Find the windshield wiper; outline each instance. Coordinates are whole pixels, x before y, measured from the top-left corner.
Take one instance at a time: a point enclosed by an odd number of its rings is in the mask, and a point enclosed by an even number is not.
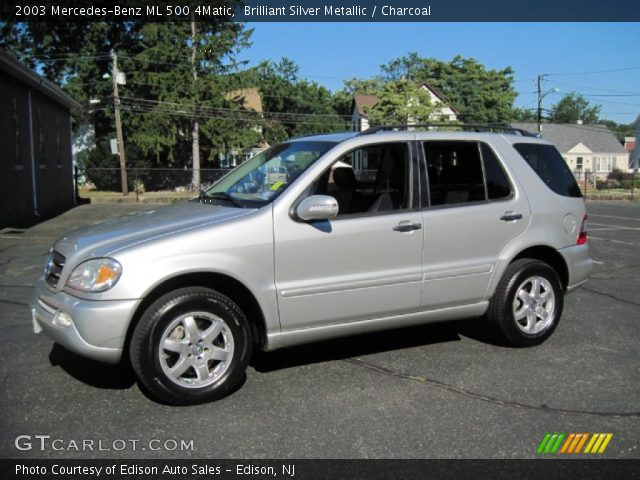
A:
[[[246,208],[231,196],[225,192],[206,193],[203,191],[201,191],[199,197],[200,203],[210,203],[206,201],[209,199],[220,200],[228,202],[239,208]]]

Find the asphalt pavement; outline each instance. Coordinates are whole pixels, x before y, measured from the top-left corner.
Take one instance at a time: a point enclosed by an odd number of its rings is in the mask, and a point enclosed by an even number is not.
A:
[[[613,433],[611,440],[601,458],[640,458],[640,205],[623,202],[589,202],[590,246],[596,264],[589,282],[566,298],[564,315],[554,335],[540,347],[514,350],[500,345],[479,319],[430,325],[351,337],[254,355],[244,383],[234,394],[217,402],[190,407],[171,407],[155,403],[141,391],[127,366],[107,366],[81,358],[52,343],[46,336],[33,334],[28,304],[51,242],[71,228],[157,206],[148,205],[84,205],[25,231],[4,230],[0,235],[0,458],[501,458],[536,458],[538,445],[547,432]]]

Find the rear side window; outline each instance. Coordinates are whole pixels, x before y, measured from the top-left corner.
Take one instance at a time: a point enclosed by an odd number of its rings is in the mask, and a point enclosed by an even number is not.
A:
[[[427,163],[427,169],[429,184],[430,204],[434,206],[441,205],[473,203],[506,198],[512,195],[511,185],[505,172],[500,162],[492,150],[485,144],[480,142],[460,141],[430,141],[423,144]]]
[[[551,145],[524,143],[513,144],[514,147],[541,179],[551,190],[560,195],[568,197],[582,197],[581,191],[574,177],[557,149]]]
[[[512,192],[510,183],[506,174],[500,162],[492,150],[489,146],[481,142],[481,149],[485,173],[487,189],[487,195],[489,200],[505,198],[511,196]]]

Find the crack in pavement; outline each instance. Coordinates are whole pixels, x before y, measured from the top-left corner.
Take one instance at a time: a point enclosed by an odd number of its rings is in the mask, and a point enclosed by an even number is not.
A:
[[[474,399],[502,406],[507,406],[530,410],[564,415],[617,418],[636,418],[640,417],[640,411],[636,412],[607,412],[576,410],[551,407],[544,405],[533,405],[515,401],[507,400],[503,400],[467,390],[438,380],[429,379],[423,376],[409,374],[394,370],[358,359],[353,358],[344,360],[344,361],[358,367],[365,368],[382,374],[433,386]]]
[[[28,303],[24,302],[15,301],[4,299],[0,299],[0,303],[4,303],[8,304],[24,306],[30,307],[32,306]]]
[[[623,299],[612,294],[611,294],[586,287],[583,286],[579,288],[585,291],[599,295],[608,297],[612,299],[628,305],[631,305],[636,307],[640,307],[640,303],[637,303],[629,300]]]
[[[4,261],[0,262],[0,267],[6,266],[7,265],[12,262],[19,259],[21,257],[10,257],[10,258]]]
[[[0,254],[1,254],[9,250],[18,246],[18,244],[14,244],[7,247],[0,249]]]

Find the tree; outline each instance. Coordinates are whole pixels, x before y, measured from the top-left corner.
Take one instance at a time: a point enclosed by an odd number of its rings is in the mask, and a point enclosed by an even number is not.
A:
[[[385,82],[381,79],[377,77],[370,79],[364,79],[352,78],[343,82],[344,86],[343,89],[334,93],[332,103],[334,109],[338,115],[345,116],[349,116],[352,114],[351,107],[355,94],[373,94],[377,95],[383,87]]]
[[[423,123],[428,122],[431,114],[436,110],[437,106],[432,103],[429,92],[410,81],[406,80],[395,81],[387,82],[378,93],[378,102],[365,112],[368,115],[370,124],[374,125],[395,124],[408,125],[412,123]]]
[[[417,83],[427,83],[441,91],[444,95],[458,111],[460,119],[466,123],[505,123],[511,120],[512,106],[517,94],[513,88],[513,71],[510,66],[500,70],[488,69],[474,59],[457,56],[447,63],[431,58],[423,58],[414,52],[393,60],[382,66],[383,78],[389,80],[407,79]]]
[[[552,106],[550,117],[550,121],[554,123],[576,123],[579,119],[585,124],[594,124],[599,122],[599,114],[602,106],[597,105],[592,105],[581,95],[573,92],[563,97],[557,104]]]
[[[511,121],[520,122],[537,122],[537,115],[535,109],[529,109],[513,108],[511,117]]]
[[[291,137],[314,133],[323,133],[344,130],[347,122],[337,115],[333,107],[333,98],[330,91],[314,82],[298,79],[299,67],[291,60],[285,57],[276,62],[270,61],[264,61],[251,72],[254,84],[258,86],[261,94],[265,116],[265,126],[264,130],[265,140],[269,143],[276,143]]]
[[[197,159],[197,152],[202,152],[203,165],[216,159],[219,152],[226,152],[229,143],[219,140],[237,136],[239,128],[238,107],[225,97],[232,86],[231,75],[239,68],[235,59],[238,51],[248,45],[251,30],[236,22],[212,21],[207,22],[146,23],[136,22],[41,22],[0,24],[0,45],[59,85],[88,108],[76,115],[77,122],[90,121],[95,124],[97,151],[88,158],[102,167],[117,167],[116,157],[104,154],[105,141],[114,137],[112,102],[110,50],[117,51],[119,69],[127,74],[127,83],[120,88],[122,115],[128,166],[182,167],[191,166],[191,159]],[[101,103],[89,110],[89,99],[97,99]],[[197,150],[195,141],[197,132],[200,138]]]
[[[636,133],[634,128],[632,124],[619,124],[613,121],[609,120],[603,120],[599,123],[606,125],[608,129],[612,132],[621,143],[624,143],[624,137],[635,137]]]

